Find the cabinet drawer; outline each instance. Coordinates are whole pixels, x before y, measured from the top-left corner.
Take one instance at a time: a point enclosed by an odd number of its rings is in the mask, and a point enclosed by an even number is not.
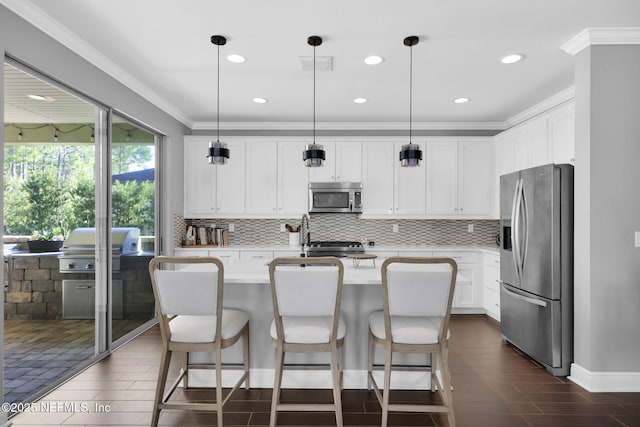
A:
[[[239,258],[239,252],[237,251],[219,250],[210,250],[209,252],[209,256],[212,256],[218,258],[224,262],[227,261],[237,261]]]
[[[433,252],[433,256],[438,257],[449,257],[455,260],[457,264],[473,263],[477,263],[477,252],[469,252],[441,251],[438,252]]]
[[[270,262],[273,258],[275,254],[271,251],[240,251],[240,260],[259,261]]]
[[[299,257],[302,251],[300,249],[298,250],[282,250],[274,251],[274,257]]]
[[[430,251],[399,251],[398,254],[399,256],[416,257],[432,257],[434,252]]]
[[[497,266],[499,269],[500,263],[500,255],[498,254],[491,254],[485,253],[484,256],[484,262],[486,265],[490,265]]]

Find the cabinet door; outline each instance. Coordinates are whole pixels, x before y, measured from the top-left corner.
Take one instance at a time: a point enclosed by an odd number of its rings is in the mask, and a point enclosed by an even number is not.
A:
[[[185,137],[184,150],[184,214],[185,218],[204,218],[212,216],[215,212],[216,165],[209,164],[205,156],[208,152],[208,141],[204,140],[187,140]]]
[[[457,283],[454,293],[453,307],[458,308],[477,308],[483,305],[478,301],[476,287],[477,289],[477,282],[474,277],[475,267],[474,265],[464,264],[458,264],[458,274],[472,280],[470,281],[472,282],[463,284]]]
[[[246,213],[253,214],[276,214],[277,196],[277,163],[278,157],[276,141],[250,141],[246,143],[246,172],[245,199]]]
[[[469,141],[469,142],[459,142],[458,195],[458,213],[465,215],[490,215],[494,210],[495,185],[494,160],[493,146],[491,142]]]
[[[362,146],[361,142],[335,142],[335,180],[345,182],[362,182]]]
[[[363,209],[365,214],[393,214],[393,208],[394,198],[393,194],[394,186],[393,184],[394,174],[393,164],[398,155],[394,151],[394,144],[391,142],[365,142],[362,146],[363,188]]]
[[[547,135],[547,124],[546,120],[536,120],[527,126],[528,130],[529,146],[529,162],[528,167],[540,166],[549,163],[549,151]]]
[[[516,171],[528,168],[529,166],[529,139],[527,129],[522,128],[514,131],[513,138],[514,162],[514,170]]]
[[[309,181],[314,182],[331,182],[335,181],[335,170],[336,166],[335,151],[335,142],[322,142],[325,152],[325,161],[323,167],[309,167]],[[302,152],[300,155],[300,161],[302,158]]]
[[[394,212],[397,214],[424,214],[426,203],[426,182],[425,184],[426,167],[423,161],[420,166],[414,167],[402,167],[399,161],[394,161]],[[394,147],[394,152],[399,153],[404,143],[395,142]],[[425,143],[412,143],[420,146],[421,151],[425,152]]]
[[[458,181],[458,146],[457,142],[427,142],[426,174],[426,189],[427,187],[426,198],[427,202],[426,209],[427,214],[456,214],[458,197],[457,193]]]
[[[228,142],[228,147],[230,150],[230,157],[225,165],[215,166],[216,170],[216,206],[215,210],[216,214],[244,214],[245,210],[245,143],[241,141]]]
[[[575,111],[572,103],[571,106],[563,109],[550,116],[548,120],[548,129],[549,141],[551,152],[552,161],[557,164],[566,163],[574,164],[575,160]]]
[[[308,211],[308,169],[301,158],[306,142],[295,142],[278,142],[278,214],[288,214],[301,215]]]

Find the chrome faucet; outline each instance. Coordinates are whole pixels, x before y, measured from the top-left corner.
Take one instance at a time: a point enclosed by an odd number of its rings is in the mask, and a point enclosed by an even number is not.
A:
[[[310,218],[308,214],[304,213],[302,216],[300,234],[301,232],[301,246],[302,252],[306,254],[306,250],[310,242],[310,237],[309,224]]]

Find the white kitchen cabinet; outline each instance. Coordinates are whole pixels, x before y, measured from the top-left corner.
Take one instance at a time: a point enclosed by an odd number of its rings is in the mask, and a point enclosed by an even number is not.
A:
[[[499,254],[492,254],[484,253],[483,277],[484,287],[483,292],[484,308],[487,315],[500,322],[500,287],[499,283],[500,275],[500,258]]]
[[[573,103],[570,104],[552,113],[548,119],[548,136],[552,162],[558,164],[566,163],[575,164],[575,109]]]
[[[245,212],[248,214],[255,214],[274,215],[277,213],[278,157],[277,141],[248,141],[246,144],[246,161]]]
[[[216,257],[220,259],[223,263],[226,261],[237,261],[240,256],[240,252],[236,250],[215,249],[195,248],[174,248],[174,256],[208,257],[206,256]]]
[[[206,156],[210,139],[209,137],[185,137],[184,164],[184,214],[186,218],[209,218],[217,215],[244,214],[245,146],[244,141],[227,141],[231,154],[226,165],[213,165],[208,163]]]
[[[245,261],[257,262],[262,263],[267,263],[272,261],[274,257],[274,251],[256,250],[243,250],[239,252],[239,259]]]
[[[450,257],[456,261],[458,268],[458,274],[466,278],[470,279],[470,283],[461,284],[457,283],[455,288],[453,306],[457,313],[480,313],[484,312],[483,308],[482,291],[482,281],[479,275],[478,261],[477,260],[478,254],[474,252],[434,251],[433,256],[438,257]]]
[[[477,217],[488,217],[496,214],[494,201],[495,193],[494,150],[493,143],[487,139],[477,141],[431,141],[427,143],[426,212],[431,215],[463,215]]]
[[[175,248],[174,251],[174,255],[176,256],[187,257],[191,256],[192,257],[205,257],[209,256],[209,250],[207,249],[184,248]]]
[[[376,141],[362,143],[362,168],[363,196],[363,214],[393,214],[394,202],[394,162],[398,155],[394,151],[394,144],[389,141]]]
[[[302,154],[306,143],[299,141],[281,141],[277,143],[278,158],[277,169],[277,213],[281,215],[293,215],[298,216],[308,211],[308,196],[309,168],[305,166],[302,158]]]
[[[331,141],[329,142],[320,142],[325,149],[326,159],[323,167],[310,168],[309,175],[309,181],[314,182],[361,182],[362,178],[362,143],[358,141]]]
[[[418,167],[402,167],[397,157],[393,160],[394,174],[394,205],[393,212],[396,214],[407,215],[424,215],[426,208],[426,185],[425,180],[426,168],[423,161]],[[399,153],[405,142],[396,142],[394,145],[394,154]],[[413,142],[414,145],[419,145],[421,150],[425,153],[425,143]]]

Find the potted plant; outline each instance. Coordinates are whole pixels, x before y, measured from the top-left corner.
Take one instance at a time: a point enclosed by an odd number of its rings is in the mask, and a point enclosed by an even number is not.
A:
[[[64,209],[65,191],[62,182],[51,172],[42,171],[31,173],[23,183],[24,189],[27,195],[27,217],[33,233],[33,239],[26,242],[30,252],[58,252],[62,246],[66,228],[64,224]]]

